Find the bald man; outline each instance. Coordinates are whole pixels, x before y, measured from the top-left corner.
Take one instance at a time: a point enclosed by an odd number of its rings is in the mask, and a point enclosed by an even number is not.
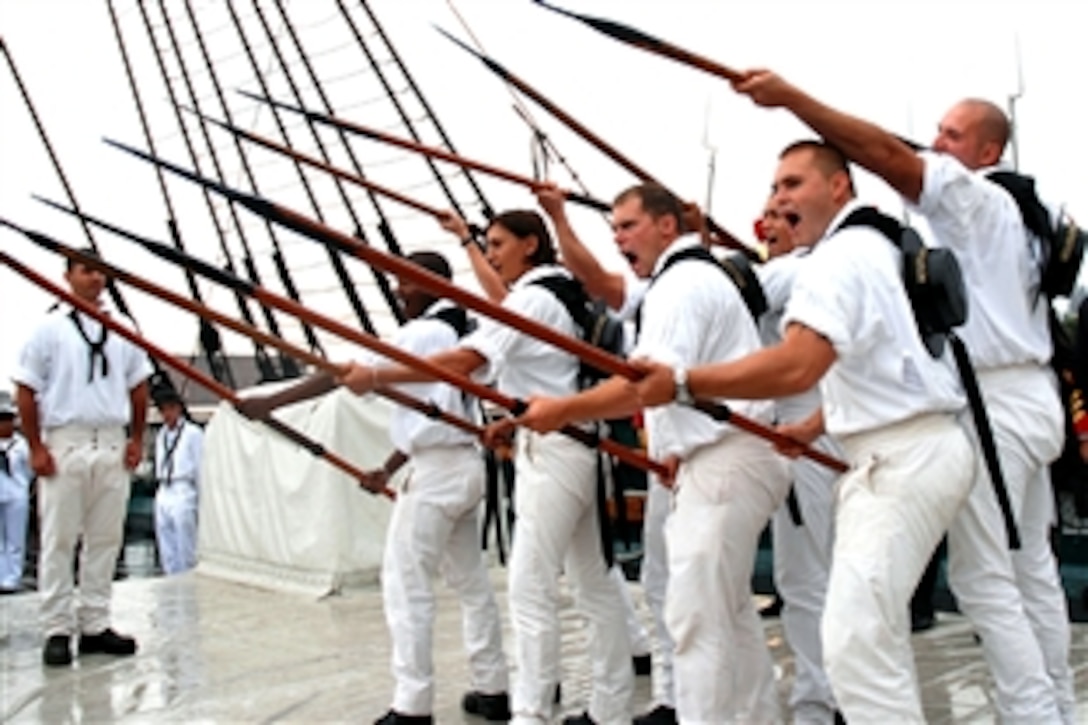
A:
[[[969,298],[969,317],[960,334],[970,352],[988,411],[1011,503],[1022,539],[1022,549],[1011,552],[987,468],[979,465],[971,495],[949,530],[949,579],[959,605],[978,632],[997,690],[997,706],[1003,722],[1075,722],[1073,680],[1069,662],[1070,635],[1066,600],[1049,542],[1049,529],[1055,515],[1047,467],[1060,453],[1065,430],[1055,377],[1048,365],[1052,352],[1046,297],[1037,294],[1041,276],[1038,240],[1026,229],[1013,197],[985,176],[997,169],[1011,130],[1002,109],[986,101],[971,98],[957,103],[942,118],[932,151],[915,152],[900,139],[872,124],[830,108],[766,70],[745,72],[733,87],[763,107],[785,107],[852,160],[883,178],[929,223],[938,245],[954,250],[963,270]]]

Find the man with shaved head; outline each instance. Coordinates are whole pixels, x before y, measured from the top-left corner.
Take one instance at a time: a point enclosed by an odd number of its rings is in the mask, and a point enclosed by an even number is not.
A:
[[[931,151],[916,152],[904,142],[879,127],[826,106],[767,70],[744,72],[733,87],[763,107],[785,107],[853,161],[882,177],[928,220],[937,244],[954,250],[963,270],[969,298],[969,317],[960,332],[973,360],[991,422],[1013,512],[1022,538],[1022,549],[1009,551],[999,507],[985,466],[980,466],[970,497],[949,530],[949,580],[959,605],[977,630],[996,685],[998,711],[1005,722],[1073,722],[1075,717],[1067,606],[1048,536],[1054,513],[1047,465],[1060,454],[1065,431],[1055,377],[1048,365],[1052,352],[1046,296],[1039,295],[1041,244],[1026,228],[1013,196],[986,177],[998,166],[1011,131],[1002,109],[984,100],[970,99],[957,103],[943,116]]]

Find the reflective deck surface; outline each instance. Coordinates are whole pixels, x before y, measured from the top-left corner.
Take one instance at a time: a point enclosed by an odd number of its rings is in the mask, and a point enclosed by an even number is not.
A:
[[[41,662],[42,641],[38,626],[38,595],[32,591],[0,598],[0,722],[28,723],[93,722],[371,722],[387,709],[390,697],[389,644],[377,586],[319,599],[249,588],[196,572],[173,577],[131,578],[115,584],[114,628],[139,638],[139,651],[135,657],[118,659],[102,655],[79,657],[71,667],[45,668]],[[986,670],[968,624],[959,616],[939,612],[937,627],[913,637],[928,719],[937,723],[993,722],[995,718]],[[435,716],[438,722],[477,722],[458,710],[467,681],[456,598],[439,583],[435,662],[437,681]],[[580,713],[586,706],[589,674],[585,652],[586,629],[566,598],[563,610],[563,701],[559,713]],[[1080,719],[1088,723],[1088,624],[1074,625],[1072,659],[1076,667]],[[766,629],[779,669],[783,705],[792,679],[792,657],[784,643],[779,620],[770,619]],[[651,700],[649,677],[637,678],[636,713],[647,709]],[[495,566],[491,572],[505,617],[505,571]],[[647,621],[639,586],[630,586]],[[513,651],[507,623],[505,649]]]

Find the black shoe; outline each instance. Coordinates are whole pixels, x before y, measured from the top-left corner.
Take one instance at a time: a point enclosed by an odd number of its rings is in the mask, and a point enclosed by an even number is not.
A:
[[[634,672],[636,676],[649,676],[652,672],[652,655],[648,653],[641,655],[636,655],[632,657],[632,661]]]
[[[433,725],[433,717],[430,715],[408,715],[400,714],[391,709],[373,723],[376,725]]]
[[[53,635],[48,638],[43,650],[43,661],[45,665],[52,666],[62,666],[71,664],[72,660],[72,655],[69,635]]]
[[[666,705],[659,705],[643,715],[634,717],[633,725],[677,725],[678,721],[676,716],[676,712],[674,708]]]
[[[561,703],[562,697],[561,683],[556,683],[554,693],[553,700],[553,704],[557,705]]]
[[[761,618],[771,618],[780,616],[784,604],[783,600],[780,596],[776,595],[773,601],[759,610],[759,614]]]
[[[498,722],[510,721],[511,715],[509,697],[507,693],[485,694],[478,691],[471,691],[464,694],[462,701],[462,708],[465,713],[481,717],[489,721]]]
[[[916,633],[926,631],[933,628],[936,623],[935,616],[931,613],[911,616],[911,632]]]
[[[83,634],[79,637],[78,649],[80,654],[94,654],[99,653],[120,656],[130,656],[136,652],[137,646],[135,639],[131,637],[120,635],[111,628],[107,628],[97,635]]]
[[[588,711],[584,711],[582,714],[575,716],[570,716],[563,719],[563,725],[596,725],[596,721],[593,720],[588,713]]]
[[[834,725],[846,725],[846,720],[841,711],[836,709],[834,712]]]

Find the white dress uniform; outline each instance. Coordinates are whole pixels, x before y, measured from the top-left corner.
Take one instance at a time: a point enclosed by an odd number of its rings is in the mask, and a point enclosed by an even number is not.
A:
[[[115,562],[123,539],[123,527],[130,490],[129,474],[123,463],[127,438],[124,427],[131,419],[130,392],[149,376],[152,370],[145,354],[120,336],[107,333],[98,321],[63,305],[48,316],[22,348],[14,381],[35,391],[44,444],[49,448],[57,467],[56,476],[39,479],[38,498],[41,544],[39,580],[43,629],[46,636],[82,633],[97,634],[110,626],[110,599]],[[79,595],[74,614],[73,553],[78,540],[82,540]],[[89,341],[102,344],[98,355]]]
[[[9,437],[0,439],[0,590],[18,590],[21,585],[25,555],[29,510],[29,486],[33,476],[29,461],[29,453],[26,441],[20,434],[15,433]]]
[[[838,706],[849,723],[924,722],[910,641],[908,606],[913,591],[936,546],[969,493],[977,457],[956,415],[965,407],[958,379],[948,358],[932,359],[921,342],[901,278],[901,252],[877,231],[863,226],[834,231],[858,203],[852,202],[843,208],[828,228],[830,235],[821,240],[800,268],[784,316],[784,324],[801,323],[829,340],[838,357],[820,383],[826,431],[845,449],[852,469],[841,477],[836,493],[835,536],[822,630],[825,666]]]
[[[782,625],[795,659],[795,676],[789,702],[794,721],[807,724],[830,723],[834,722],[835,700],[824,668],[820,627],[830,570],[833,533],[834,488],[839,474],[807,458],[797,458],[790,462],[793,490],[798,512],[791,512],[788,505],[779,506],[772,520],[774,574],[776,588],[783,601]],[[760,335],[764,345],[773,346],[782,341],[782,318],[798,271],[810,249],[798,249],[787,255],[774,258],[756,270],[769,308],[759,320]],[[821,400],[817,387],[803,393],[777,400],[775,417],[779,424],[803,421],[820,408]],[[842,450],[829,436],[823,435],[813,443],[814,447],[836,458],[844,458]]]
[[[193,422],[181,418],[173,429],[164,424],[156,436],[155,451],[155,462],[158,487],[155,498],[155,521],[156,541],[163,571],[168,575],[187,571],[197,564],[197,532],[200,472],[203,443],[203,430]]]
[[[788,466],[766,441],[717,422],[692,408],[673,403],[645,411],[650,456],[659,460],[675,455],[681,460],[671,512],[665,525],[669,575],[665,617],[674,645],[675,698],[678,719],[688,722],[777,722],[778,700],[771,658],[751,594],[750,582],[759,535],[788,490]],[[660,272],[671,255],[700,244],[697,238],[685,235],[671,244],[656,262],[655,279],[643,301],[640,334],[632,357],[645,357],[677,368],[736,359],[760,349],[758,332],[734,284],[715,266],[699,260],[683,260]],[[762,401],[724,401],[738,414],[770,424],[773,405]]]
[[[1020,551],[1010,551],[987,467],[981,465],[968,503],[949,531],[949,582],[959,604],[978,634],[998,692],[997,704],[1003,720],[1025,722],[1075,721],[1075,704],[1069,656],[1070,634],[1066,599],[1049,541],[1049,529],[1055,515],[1048,466],[1060,453],[1064,437],[1063,416],[1056,380],[1048,365],[1052,351],[1045,295],[1039,295],[1039,241],[1025,229],[1018,207],[1007,192],[983,177],[990,169],[971,172],[950,156],[924,153],[924,187],[916,209],[926,218],[938,243],[955,251],[962,267],[969,298],[969,315],[961,333],[976,368],[1022,544]]]
[[[648,473],[648,489],[644,512],[642,535],[643,551],[640,570],[640,581],[653,621],[653,652],[655,664],[652,675],[653,705],[675,708],[675,691],[673,671],[674,644],[665,621],[665,600],[669,577],[665,525],[671,506],[671,493],[653,473]],[[636,318],[650,284],[650,279],[636,279],[627,281],[623,304],[616,314],[623,320],[632,321]]]
[[[391,709],[403,715],[431,715],[434,709],[433,630],[435,607],[433,580],[440,574],[457,593],[462,607],[462,633],[469,660],[471,689],[489,695],[508,691],[507,668],[502,646],[501,618],[478,541],[479,507],[485,492],[485,470],[482,455],[472,435],[406,407],[396,406],[390,424],[390,438],[396,449],[408,456],[408,471],[394,506],[387,533],[381,578],[384,610],[393,645],[392,672],[396,681]],[[455,347],[459,336],[449,323],[432,316],[452,304],[440,299],[397,331],[393,345],[421,358]],[[462,418],[473,418],[469,402],[458,389],[444,382],[402,384],[396,387],[404,393]]]
[[[509,565],[509,603],[515,642],[517,674],[512,696],[514,722],[541,722],[551,718],[555,686],[560,676],[559,660],[558,577],[562,570],[570,578],[577,607],[589,621],[593,684],[588,711],[596,723],[630,723],[634,682],[630,648],[618,588],[609,576],[601,546],[596,503],[596,452],[558,432],[542,435],[520,428],[517,433],[515,506],[517,519]],[[497,386],[504,394],[523,400],[531,395],[558,397],[577,392],[578,358],[511,327],[483,318],[478,329],[462,340],[461,346],[477,351],[487,362],[476,374],[481,379],[497,378]],[[502,306],[571,336],[577,335],[574,321],[556,296],[532,280],[567,272],[560,267],[547,264],[528,271],[511,286]]]

